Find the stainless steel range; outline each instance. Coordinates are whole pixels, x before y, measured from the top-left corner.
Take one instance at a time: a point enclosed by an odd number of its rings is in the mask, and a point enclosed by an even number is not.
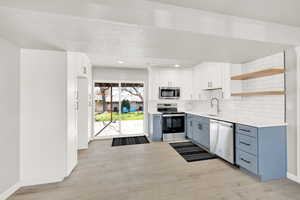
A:
[[[171,103],[173,104],[157,104],[157,111],[162,113],[162,125],[163,141],[171,141],[184,140],[186,135],[185,132],[185,113],[183,112],[178,112],[177,104],[175,103]]]

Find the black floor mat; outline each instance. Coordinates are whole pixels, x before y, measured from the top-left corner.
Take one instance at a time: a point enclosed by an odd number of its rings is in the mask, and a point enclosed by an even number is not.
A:
[[[137,136],[135,137],[127,137],[113,138],[112,145],[113,146],[132,145],[137,144],[144,144],[149,143],[149,141],[146,136]]]
[[[170,143],[171,146],[184,158],[187,162],[191,162],[204,160],[213,159],[217,158],[218,157],[212,154],[211,154],[205,150],[196,145],[191,142],[182,142],[178,143]]]

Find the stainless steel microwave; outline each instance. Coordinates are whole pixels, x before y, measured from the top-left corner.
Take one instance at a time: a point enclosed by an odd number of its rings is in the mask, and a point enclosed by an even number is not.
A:
[[[180,88],[178,87],[159,87],[159,98],[162,99],[179,99],[180,97]]]

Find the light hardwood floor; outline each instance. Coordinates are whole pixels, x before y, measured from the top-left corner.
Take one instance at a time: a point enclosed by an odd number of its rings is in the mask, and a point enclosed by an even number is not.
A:
[[[8,200],[122,200],[228,200],[269,200],[281,200],[300,199],[300,185],[286,179],[279,180],[268,182],[261,182],[249,176],[218,159],[188,163],[170,146],[166,143],[156,143],[115,147],[111,147],[111,140],[106,141],[95,141],[90,144],[90,149],[79,152],[79,163],[72,175],[60,183],[51,184],[22,188]]]

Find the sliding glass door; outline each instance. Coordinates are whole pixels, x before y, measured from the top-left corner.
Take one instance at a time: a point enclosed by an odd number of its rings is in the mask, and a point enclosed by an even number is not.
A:
[[[143,128],[144,118],[144,85],[141,83],[121,83],[121,114],[120,112],[121,131],[123,134],[132,135],[138,135],[143,133],[144,132]]]
[[[95,83],[94,91],[95,101],[95,122],[94,124],[95,136],[100,135],[100,134],[104,136],[113,136],[118,135],[120,134],[119,111],[119,84],[117,83]]]
[[[143,134],[144,130],[144,83],[137,83],[121,82],[117,83],[101,82],[97,82],[94,86],[95,106],[95,110],[94,135],[99,138],[103,137],[108,138],[116,136],[121,136],[138,135]]]

